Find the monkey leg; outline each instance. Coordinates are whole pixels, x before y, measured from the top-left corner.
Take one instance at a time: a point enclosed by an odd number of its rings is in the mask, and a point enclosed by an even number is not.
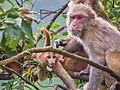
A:
[[[116,73],[120,75],[120,53],[114,52],[109,52],[111,53],[107,53],[106,56],[106,62],[109,68],[115,72]]]
[[[12,69],[17,72],[20,72],[21,71],[21,67],[19,62],[12,62],[5,65],[7,66],[7,67]],[[12,72],[8,70],[6,71],[10,74],[12,74]]]
[[[71,78],[67,72],[63,67],[60,62],[57,62],[53,67],[53,72],[62,79],[67,87],[73,90],[78,90],[76,85],[72,78]]]

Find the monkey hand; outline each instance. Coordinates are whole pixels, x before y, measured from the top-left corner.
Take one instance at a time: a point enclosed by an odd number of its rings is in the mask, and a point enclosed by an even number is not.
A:
[[[47,70],[50,72],[54,71],[53,70],[53,66],[55,65],[56,59],[49,57],[47,59]]]
[[[69,40],[59,39],[55,41],[55,45],[57,49],[59,46],[63,46],[63,47],[67,45],[69,42]]]
[[[90,66],[88,65],[86,69],[85,69],[80,72],[80,76],[85,75],[89,75],[90,71]]]

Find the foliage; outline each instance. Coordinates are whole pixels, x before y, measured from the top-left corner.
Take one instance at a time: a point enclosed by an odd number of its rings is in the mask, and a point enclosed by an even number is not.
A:
[[[118,0],[101,0],[105,8],[106,12],[107,12],[110,19],[112,23],[120,29],[120,1]]]
[[[46,23],[41,23],[45,20],[41,20],[38,18],[33,14],[31,14],[32,10],[33,2],[36,0],[19,0],[23,2],[21,4],[18,2],[14,0],[0,0],[1,7],[0,8],[0,60],[2,60],[13,56],[20,52],[36,46],[39,46],[44,43],[42,43],[41,39],[38,44],[34,39],[34,34],[38,36],[39,34],[39,30],[34,30],[37,32],[32,32],[34,31],[32,27],[34,27],[33,24],[34,20],[37,24],[39,24],[39,27],[45,27],[46,25]],[[118,0],[101,0],[107,12],[109,17],[113,24],[120,28],[120,1]],[[30,83],[31,81],[32,83],[32,73],[37,70],[39,65],[37,60],[33,59],[29,59],[28,57],[24,57],[24,60],[26,60],[26,62],[22,63],[21,64],[22,67],[29,66],[28,70],[27,72],[22,75],[25,76],[26,76]],[[19,88],[19,81],[18,81],[20,78],[16,76],[14,76],[16,77],[7,82],[9,83],[3,83],[2,86],[5,86],[5,89],[2,90],[13,90],[17,88]],[[62,26],[62,23],[58,21],[57,21],[53,23],[49,31],[52,32],[54,32]],[[59,33],[55,35],[53,33],[52,38],[52,40],[57,40],[55,39],[67,37],[68,33],[65,31],[61,32],[63,33]],[[24,6],[29,3],[31,4],[27,7],[30,7],[28,13],[24,7],[24,10],[19,9]],[[59,18],[63,20],[64,20],[65,23],[66,15],[64,14],[62,14]],[[74,81],[78,84],[77,85],[81,87],[84,84],[82,83],[81,83],[76,80]],[[7,8],[3,7],[5,5],[6,7],[6,4],[10,6],[10,7],[6,9]],[[39,14],[38,12],[37,14]],[[15,2],[12,2],[13,1]],[[39,20],[39,23],[38,22]]]

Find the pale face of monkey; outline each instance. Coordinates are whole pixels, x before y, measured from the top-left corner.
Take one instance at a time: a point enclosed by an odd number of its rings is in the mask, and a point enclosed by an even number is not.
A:
[[[81,37],[82,37],[84,31],[85,23],[84,23],[86,19],[84,15],[75,13],[76,14],[70,14],[69,16],[69,20],[68,29],[70,34],[74,36]]]
[[[67,15],[67,19],[66,24],[67,22],[67,27],[69,31],[68,31],[71,36],[82,38],[83,34],[84,36],[85,30],[86,32],[87,25],[91,19],[95,19],[96,15],[95,12],[89,9],[90,7],[85,8],[86,6],[81,4],[79,5],[72,5],[71,7],[69,3],[69,9]]]

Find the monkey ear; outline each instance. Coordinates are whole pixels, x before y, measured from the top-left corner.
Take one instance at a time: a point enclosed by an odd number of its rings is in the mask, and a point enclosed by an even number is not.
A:
[[[63,59],[63,55],[57,54],[56,52],[57,59],[58,61],[62,61]]]
[[[43,53],[37,53],[36,57],[38,60],[42,60],[43,58]]]
[[[91,18],[89,19],[95,19],[96,15],[95,12],[90,8],[92,7],[87,7],[89,8],[87,12],[89,16],[87,16]]]
[[[95,19],[96,16],[94,12],[90,11],[89,10],[89,15],[91,19]]]

